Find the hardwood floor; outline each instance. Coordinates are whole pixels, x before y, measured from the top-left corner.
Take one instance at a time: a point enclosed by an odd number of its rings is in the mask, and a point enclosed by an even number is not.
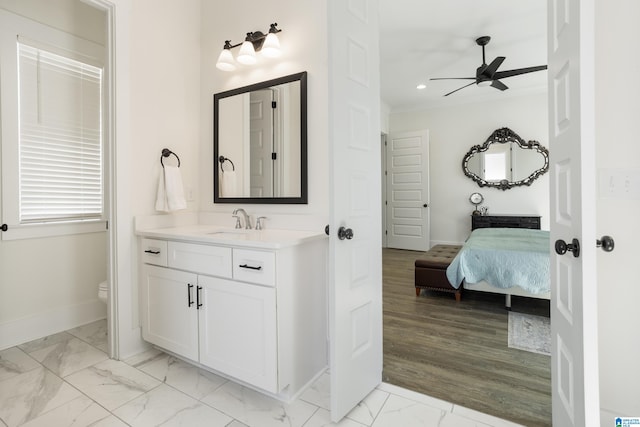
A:
[[[388,249],[383,249],[383,336],[384,358],[383,381],[529,426],[551,426],[551,380],[549,356],[508,348],[507,344],[508,312],[504,309],[504,295],[465,291],[457,304],[452,293],[423,291],[419,297],[415,297],[414,278],[414,262],[422,252]],[[549,301],[517,297],[512,297],[512,311],[549,316]]]

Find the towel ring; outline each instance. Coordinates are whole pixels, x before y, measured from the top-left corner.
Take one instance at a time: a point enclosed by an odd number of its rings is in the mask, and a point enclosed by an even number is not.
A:
[[[232,170],[235,171],[235,166],[233,162],[229,158],[225,158],[225,157],[221,155],[219,158],[219,162],[221,163],[221,169],[223,173],[224,171],[224,169],[222,167],[223,163],[226,161],[230,162],[232,166]]]
[[[179,157],[175,153],[170,150],[166,148],[164,148],[161,155],[160,160],[162,166],[164,169],[163,158],[164,157],[168,157],[173,154],[176,158],[178,163],[178,167],[180,167],[180,161]]]

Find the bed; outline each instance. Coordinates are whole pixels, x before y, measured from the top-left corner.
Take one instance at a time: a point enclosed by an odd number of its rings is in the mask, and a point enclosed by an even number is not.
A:
[[[480,228],[473,231],[446,271],[447,278],[454,288],[461,286],[470,290],[505,294],[505,307],[510,310],[512,295],[543,299],[550,299],[549,258],[549,232],[542,230],[511,228]]]

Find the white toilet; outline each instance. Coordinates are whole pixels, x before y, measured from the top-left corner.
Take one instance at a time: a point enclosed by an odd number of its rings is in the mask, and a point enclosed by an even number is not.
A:
[[[104,281],[99,284],[98,297],[98,299],[104,303],[107,304],[108,296],[108,281]]]

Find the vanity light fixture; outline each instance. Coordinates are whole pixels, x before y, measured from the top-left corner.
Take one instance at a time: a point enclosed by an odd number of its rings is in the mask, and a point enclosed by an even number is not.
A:
[[[224,71],[232,71],[236,69],[235,61],[247,65],[254,65],[257,61],[256,52],[260,52],[264,57],[274,58],[281,55],[280,45],[277,34],[283,30],[277,28],[278,23],[272,23],[267,35],[260,31],[251,32],[247,33],[244,42],[232,45],[231,40],[226,40],[223,49],[218,58],[216,65],[217,68]],[[235,60],[230,50],[239,46],[241,47]]]

